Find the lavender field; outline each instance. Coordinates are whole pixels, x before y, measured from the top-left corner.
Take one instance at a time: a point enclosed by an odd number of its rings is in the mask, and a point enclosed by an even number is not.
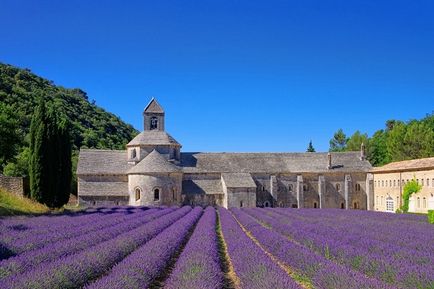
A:
[[[0,219],[0,288],[214,288],[434,288],[434,226],[427,223],[425,216],[391,214],[353,210],[318,209],[254,208],[233,209],[189,207],[169,208],[120,207],[112,208],[96,208],[73,214],[27,218]]]

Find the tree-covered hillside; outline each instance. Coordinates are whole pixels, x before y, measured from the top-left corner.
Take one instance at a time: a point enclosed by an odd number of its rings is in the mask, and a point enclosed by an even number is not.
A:
[[[69,89],[56,85],[52,82],[36,75],[27,69],[22,69],[9,65],[0,63],[0,125],[2,136],[0,143],[0,172],[10,175],[27,175],[27,167],[30,124],[33,112],[37,105],[38,98],[42,97],[64,113],[70,124],[73,148],[73,158],[76,158],[79,147],[117,149],[124,149],[126,144],[138,133],[131,125],[125,123],[118,117],[97,106],[94,102],[90,102],[86,93],[80,89]]]

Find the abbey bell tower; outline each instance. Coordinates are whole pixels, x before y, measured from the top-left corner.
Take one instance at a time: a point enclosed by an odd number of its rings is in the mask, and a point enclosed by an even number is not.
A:
[[[147,131],[164,131],[164,115],[165,115],[164,111],[155,98],[152,98],[148,105],[145,108],[143,113],[144,119],[144,130]]]

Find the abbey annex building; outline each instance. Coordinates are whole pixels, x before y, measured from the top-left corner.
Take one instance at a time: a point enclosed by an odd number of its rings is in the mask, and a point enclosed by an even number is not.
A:
[[[371,165],[365,158],[363,148],[358,152],[328,153],[219,153],[181,152],[181,144],[165,131],[165,113],[156,100],[152,99],[144,111],[144,130],[127,144],[126,150],[121,151],[86,149],[80,151],[77,173],[79,202],[90,205],[144,205],[148,206],[171,205],[216,205],[226,207],[268,207],[370,209],[374,209],[373,179],[370,173]]]

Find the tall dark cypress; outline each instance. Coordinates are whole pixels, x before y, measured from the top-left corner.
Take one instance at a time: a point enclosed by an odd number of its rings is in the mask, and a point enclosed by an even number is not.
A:
[[[46,124],[46,107],[44,102],[41,99],[33,115],[30,128],[30,161],[29,166],[30,188],[30,194],[31,198],[41,203],[45,203],[44,193],[46,190],[46,173],[45,169],[46,165],[47,149],[46,137],[47,133]]]
[[[51,207],[59,207],[67,203],[69,199],[71,179],[72,175],[71,168],[71,143],[68,125],[66,119],[59,117],[58,109],[51,105],[47,108],[45,103],[41,101],[33,117],[31,127],[31,154],[30,171],[31,193],[32,198]]]

